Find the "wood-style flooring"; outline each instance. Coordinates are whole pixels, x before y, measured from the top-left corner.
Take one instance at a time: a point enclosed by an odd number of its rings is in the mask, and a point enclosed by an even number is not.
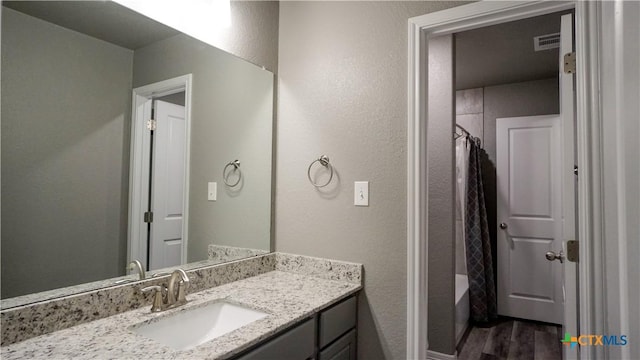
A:
[[[467,331],[466,338],[462,340],[458,348],[458,360],[490,360],[498,359],[531,360],[562,360],[562,345],[560,341],[562,337],[562,328],[557,325],[510,318],[501,318],[487,327],[471,326],[471,329]]]

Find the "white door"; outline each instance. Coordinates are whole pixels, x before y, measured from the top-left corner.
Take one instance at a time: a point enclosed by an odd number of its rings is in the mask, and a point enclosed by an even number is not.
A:
[[[549,251],[558,252],[562,247],[562,135],[559,115],[525,117],[497,119],[496,129],[497,161],[497,209],[499,226],[497,244],[498,290],[498,311],[501,315],[560,324],[563,320],[562,268],[560,261],[548,261],[544,255]]]
[[[154,149],[152,162],[153,166],[151,208],[153,213],[149,241],[149,270],[153,270],[166,267],[180,265],[182,257],[183,227],[184,181],[186,135],[185,126],[185,107],[157,100],[154,103],[154,111],[156,123],[156,129],[153,136]]]

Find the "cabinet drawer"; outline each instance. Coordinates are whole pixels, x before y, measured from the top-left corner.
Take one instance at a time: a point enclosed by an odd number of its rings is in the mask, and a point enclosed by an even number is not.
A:
[[[310,358],[314,356],[315,332],[316,323],[315,318],[309,320],[298,326],[257,347],[257,348],[237,358],[237,360],[302,360]]]
[[[349,330],[356,326],[356,297],[354,296],[320,313],[320,324],[319,347],[321,349]]]
[[[356,356],[356,341],[355,330],[351,330],[346,334],[325,349],[321,351],[319,355],[318,360],[355,360]]]

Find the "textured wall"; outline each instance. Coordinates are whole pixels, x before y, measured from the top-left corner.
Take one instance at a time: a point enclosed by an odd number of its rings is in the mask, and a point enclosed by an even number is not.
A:
[[[281,2],[280,15],[276,225],[276,250],[363,263],[365,268],[365,287],[359,303],[359,355],[361,359],[404,359],[406,351],[406,222],[407,22],[408,18],[453,6],[457,3],[435,2]],[[326,190],[317,190],[307,181],[307,165],[321,154],[329,155],[338,175]],[[370,207],[353,207],[353,181],[370,180]]]
[[[428,187],[428,329],[429,349],[438,353],[451,354],[455,352],[455,230],[455,187],[454,180],[455,176],[453,131],[455,121],[454,86],[455,73],[454,62],[454,42],[452,34],[433,38],[428,41],[428,101],[427,158],[429,176]]]
[[[258,67],[185,35],[178,35],[134,51],[134,88],[189,73],[193,75],[189,210],[188,261],[199,261],[207,258],[209,244],[223,245],[266,250],[270,250],[271,208],[271,169],[273,94],[273,74]],[[230,188],[223,184],[222,172],[226,164],[236,159],[240,159],[243,178],[238,187]],[[207,201],[207,182],[218,182],[217,202]]]
[[[2,297],[8,297],[122,275],[125,268],[127,242],[128,136],[132,59],[131,51],[51,24],[4,7],[2,17]]]

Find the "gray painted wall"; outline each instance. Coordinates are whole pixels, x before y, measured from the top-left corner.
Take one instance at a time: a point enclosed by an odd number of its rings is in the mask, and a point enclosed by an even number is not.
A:
[[[273,74],[258,67],[185,35],[178,35],[134,51],[134,88],[190,73],[193,74],[192,97],[191,160],[189,207],[188,262],[207,259],[207,245],[212,244],[270,250],[271,206],[271,173],[273,94]],[[243,179],[237,188],[226,187],[222,180],[222,171],[226,164],[236,159],[240,160]],[[207,200],[207,184],[210,180],[218,183],[218,199],[214,202]]]
[[[42,21],[5,8],[2,13],[2,252],[2,298],[117,276],[124,272],[126,258],[128,169],[128,122],[130,110],[131,75],[133,55],[131,51]]]
[[[359,299],[359,320],[358,350],[360,359],[406,359],[406,354],[406,140],[407,22],[408,18],[454,6],[461,3],[433,2],[312,2],[281,2],[280,13],[277,158],[276,250],[363,263],[365,268],[365,288]],[[329,156],[338,176],[326,190],[316,190],[307,179],[306,171],[309,164],[322,154]],[[353,181],[370,180],[370,207],[353,207]]]
[[[447,35],[430,39],[428,43],[429,64],[428,81],[428,115],[427,144],[429,181],[428,182],[428,327],[429,350],[450,355],[455,352],[455,269],[455,165],[455,151],[453,137],[455,118],[454,83],[455,75],[454,56],[455,48],[453,36]]]

